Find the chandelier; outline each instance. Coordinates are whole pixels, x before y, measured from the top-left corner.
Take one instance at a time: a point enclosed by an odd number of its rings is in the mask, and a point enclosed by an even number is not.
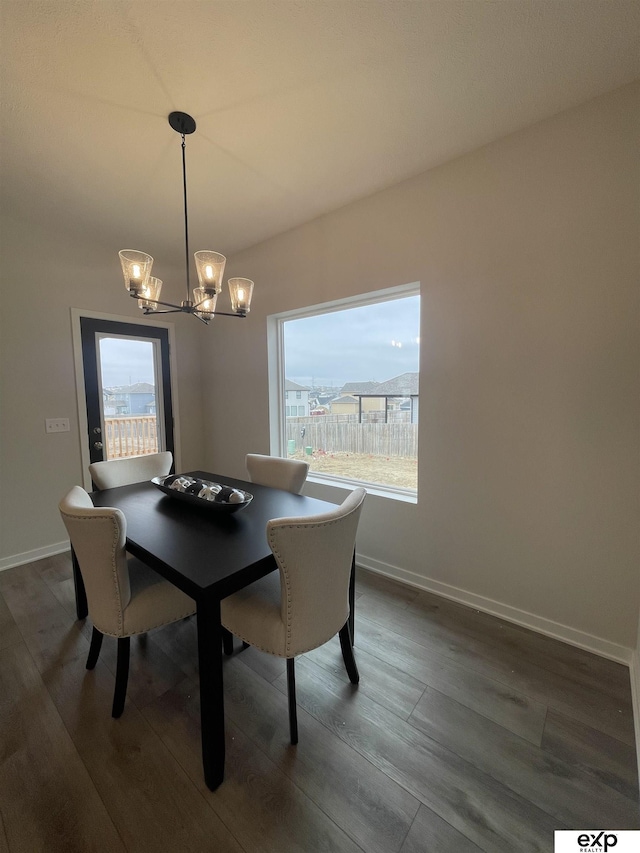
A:
[[[168,116],[168,122],[172,129],[181,134],[184,214],[186,286],[186,299],[179,304],[161,301],[160,297],[163,281],[150,275],[154,259],[149,255],[137,250],[120,250],[119,255],[125,282],[125,287],[130,296],[138,300],[138,304],[145,315],[153,313],[184,313],[191,314],[207,324],[218,314],[225,316],[244,317],[249,313],[254,283],[246,278],[229,278],[228,283],[231,302],[231,312],[216,311],[217,298],[221,290],[226,258],[222,254],[212,251],[196,251],[194,257],[199,286],[193,290],[193,300],[190,290],[189,240],[188,225],[186,168],[186,149],[185,136],[194,133],[197,124],[189,114],[175,111]]]

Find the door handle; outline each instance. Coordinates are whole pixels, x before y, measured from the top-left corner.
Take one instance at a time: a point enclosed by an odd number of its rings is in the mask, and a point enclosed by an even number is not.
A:
[[[94,449],[99,450],[103,449],[103,443],[100,441],[96,441],[93,445]]]

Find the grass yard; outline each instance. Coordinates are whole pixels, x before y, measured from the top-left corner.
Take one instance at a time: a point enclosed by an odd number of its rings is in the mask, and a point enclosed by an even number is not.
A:
[[[319,473],[323,472],[339,476],[343,476],[368,482],[389,485],[401,488],[417,489],[417,459],[413,457],[390,457],[340,452],[333,452],[315,451],[312,456],[308,456],[299,451],[289,457],[303,459],[310,463],[311,470]]]

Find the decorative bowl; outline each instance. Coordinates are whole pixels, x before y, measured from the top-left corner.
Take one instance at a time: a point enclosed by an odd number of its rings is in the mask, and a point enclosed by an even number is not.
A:
[[[228,513],[234,513],[246,507],[253,500],[253,495],[244,491],[227,485],[206,480],[197,479],[188,475],[170,475],[166,477],[155,477],[150,481],[166,495],[205,508],[209,508],[215,512]]]

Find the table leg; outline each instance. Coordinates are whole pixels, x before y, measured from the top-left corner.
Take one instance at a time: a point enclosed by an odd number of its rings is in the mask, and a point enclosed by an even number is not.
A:
[[[85,588],[79,565],[73,548],[71,548],[71,552],[73,572],[73,576],[76,602],[76,614],[78,620],[84,619],[88,614],[88,608]]]
[[[224,704],[222,669],[221,640],[220,602],[216,599],[199,601],[197,605],[197,625],[201,718],[202,757],[205,781],[209,790],[214,790],[223,782],[225,757]]]
[[[348,621],[351,638],[352,646],[355,645],[355,571],[356,567],[355,558],[355,548],[353,553],[349,587],[349,616]]]

